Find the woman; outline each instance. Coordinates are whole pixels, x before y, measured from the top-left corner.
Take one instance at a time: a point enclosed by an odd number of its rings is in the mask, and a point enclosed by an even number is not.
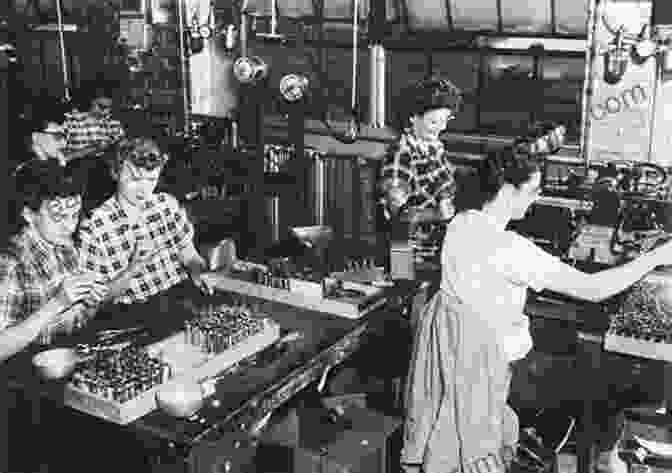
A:
[[[480,165],[476,173],[459,182],[454,201],[457,213],[447,226],[442,252],[442,275],[441,288],[427,305],[417,324],[407,391],[405,444],[401,458],[408,468],[430,473],[452,472],[457,469],[477,472],[502,470],[517,441],[517,418],[506,404],[510,378],[509,363],[524,358],[532,347],[528,320],[523,311],[527,288],[537,291],[547,289],[591,301],[599,301],[623,291],[656,267],[672,262],[672,244],[668,243],[624,265],[593,274],[583,273],[542,250],[521,236],[505,229],[510,220],[521,219],[540,193],[541,174],[537,163],[509,149],[492,153]]]
[[[65,131],[63,126],[65,119],[65,107],[58,99],[43,95],[34,101],[29,120],[24,123],[25,133],[23,147],[24,152],[14,157],[14,167],[32,159],[45,160],[52,158],[57,160],[62,165],[66,165],[66,158],[64,154],[65,142]]]
[[[12,205],[9,229],[5,228],[0,253],[0,363],[22,350],[40,335],[54,329],[65,330],[90,315],[107,290],[96,280],[94,275],[81,270],[79,257],[72,241],[72,237],[79,218],[81,207],[81,191],[63,167],[54,159],[28,161],[14,175],[15,192],[10,200]]]
[[[409,209],[412,213],[449,218],[453,213],[451,201],[454,191],[453,166],[447,159],[443,144],[439,138],[439,134],[444,131],[449,121],[454,119],[462,103],[461,91],[449,81],[435,78],[431,78],[417,83],[405,89],[400,96],[401,106],[398,122],[400,133],[399,139],[388,149],[383,162],[378,186],[387,211],[396,216],[402,209]]]

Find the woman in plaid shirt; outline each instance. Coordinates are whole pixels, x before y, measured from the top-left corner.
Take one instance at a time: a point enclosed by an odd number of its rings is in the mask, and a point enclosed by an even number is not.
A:
[[[93,210],[91,216],[81,223],[80,229],[81,253],[85,268],[94,272],[110,286],[109,298],[115,303],[127,304],[144,301],[190,278],[196,285],[210,292],[201,276],[206,266],[205,262],[195,249],[193,242],[194,230],[184,211],[175,198],[167,194],[154,192],[167,157],[151,139],[135,138],[121,142],[113,166],[112,173],[117,182],[116,193],[99,207]]]
[[[68,330],[82,317],[88,314],[104,297],[107,288],[96,281],[95,275],[85,274],[81,269],[77,252],[71,240],[81,212],[81,191],[56,159],[30,161],[20,166],[14,174],[15,195],[8,201],[14,204],[16,214],[12,220],[16,225],[15,231],[9,231],[9,236],[0,254],[0,361],[5,360],[24,348],[41,334],[59,329]]]
[[[448,121],[454,119],[462,101],[460,90],[447,80],[432,78],[408,86],[400,96],[406,103],[399,115],[400,138],[388,149],[384,159],[379,182],[379,186],[386,209],[396,216],[403,208],[433,215],[440,214],[442,218],[449,218],[454,214],[451,201],[454,193],[454,168],[446,156],[443,144],[438,135],[445,130]]]

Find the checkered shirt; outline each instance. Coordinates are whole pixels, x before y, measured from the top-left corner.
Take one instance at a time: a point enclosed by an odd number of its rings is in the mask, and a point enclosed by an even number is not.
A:
[[[406,131],[401,136],[399,140],[389,147],[384,158],[380,178],[380,187],[384,193],[391,188],[400,186],[408,195],[407,206],[419,209],[438,209],[440,201],[445,198],[452,199],[455,192],[454,167],[447,159],[443,144],[439,141],[429,142],[417,138],[410,132]]]
[[[66,141],[65,152],[71,152],[80,150],[87,147],[96,145],[103,141],[115,141],[125,136],[124,129],[119,121],[109,118],[97,118],[86,112],[75,112],[68,115],[64,123],[64,127],[66,135]]]
[[[85,268],[98,274],[106,281],[112,280],[131,264],[131,259],[136,249],[148,254],[156,252],[147,262],[142,265],[143,269],[133,275],[130,287],[113,302],[128,304],[143,301],[187,279],[187,272],[179,260],[179,252],[192,241],[194,232],[184,210],[172,196],[160,192],[144,203],[139,221],[134,223],[119,205],[116,195],[109,199],[92,212],[91,217],[81,223],[79,236],[81,257]]]
[[[12,239],[7,249],[0,254],[0,330],[4,330],[24,320],[42,307],[55,296],[63,278],[79,272],[80,266],[77,250],[73,247],[53,245],[46,242],[32,229],[28,227]]]

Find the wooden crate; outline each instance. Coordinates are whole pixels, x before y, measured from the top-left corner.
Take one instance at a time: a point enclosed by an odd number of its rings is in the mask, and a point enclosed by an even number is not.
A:
[[[186,342],[184,330],[147,347],[150,355],[160,358],[171,366],[173,376],[168,382],[157,386],[124,403],[117,402],[79,389],[70,383],[66,385],[64,399],[66,404],[73,408],[118,424],[125,425],[151,412],[157,407],[156,396],[158,391],[171,385],[184,382],[196,382],[220,372],[274,343],[279,338],[280,326],[272,321],[267,321],[264,330],[217,355],[207,355]]]

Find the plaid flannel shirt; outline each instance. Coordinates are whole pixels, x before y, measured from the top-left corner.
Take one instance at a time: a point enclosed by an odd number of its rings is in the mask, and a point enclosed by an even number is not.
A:
[[[0,330],[3,330],[24,320],[38,310],[54,297],[64,277],[78,273],[81,267],[77,251],[74,247],[58,246],[47,243],[32,229],[28,227],[12,239],[8,249],[0,255]]]
[[[66,153],[80,150],[87,147],[97,145],[102,141],[117,140],[125,136],[124,129],[119,121],[109,118],[97,118],[86,112],[75,112],[68,115],[64,123],[64,127],[66,135],[66,144],[65,149]]]
[[[130,265],[136,248],[142,252],[155,254],[132,276],[131,286],[114,302],[127,304],[142,301],[187,279],[187,272],[180,261],[179,254],[193,239],[193,228],[184,211],[173,196],[161,193],[152,196],[143,206],[141,216],[138,222],[133,222],[120,206],[116,196],[109,199],[92,212],[91,217],[81,223],[79,237],[82,263],[85,268],[98,274],[106,281],[112,280]]]
[[[445,198],[452,199],[455,192],[454,167],[447,159],[443,144],[439,141],[429,142],[416,138],[410,131],[405,131],[397,142],[389,147],[383,161],[381,172],[380,188],[385,195],[390,188],[401,188],[408,196],[407,206],[419,209],[437,209],[441,200]]]

